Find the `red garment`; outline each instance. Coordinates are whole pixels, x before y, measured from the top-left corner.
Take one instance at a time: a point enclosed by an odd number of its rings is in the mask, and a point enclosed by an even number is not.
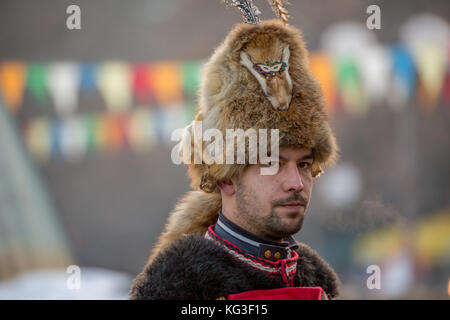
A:
[[[326,295],[321,287],[287,287],[285,288],[280,288],[264,290],[260,290],[248,291],[236,294],[231,294],[228,296],[228,300],[325,300],[327,299]]]

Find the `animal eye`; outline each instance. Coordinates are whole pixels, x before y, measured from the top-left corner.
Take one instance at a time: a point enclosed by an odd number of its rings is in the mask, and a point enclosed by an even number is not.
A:
[[[261,65],[261,69],[265,72],[270,72],[271,70],[271,68],[267,66],[263,65]]]
[[[281,64],[278,64],[276,65],[272,68],[274,72],[275,71],[279,71],[281,68]]]

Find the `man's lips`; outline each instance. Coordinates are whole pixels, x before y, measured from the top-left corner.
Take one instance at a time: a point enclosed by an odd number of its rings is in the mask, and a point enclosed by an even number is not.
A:
[[[307,198],[299,194],[297,195],[291,195],[291,196],[284,199],[277,200],[274,204],[274,205],[279,207],[283,207],[287,209],[299,211],[301,206],[302,207],[306,208],[308,202]]]
[[[297,201],[293,202],[290,202],[285,204],[279,205],[282,207],[288,208],[289,209],[300,209],[300,208],[303,204]]]
[[[294,202],[285,203],[287,204],[282,204],[282,206],[299,206],[302,204],[298,201],[292,201]]]

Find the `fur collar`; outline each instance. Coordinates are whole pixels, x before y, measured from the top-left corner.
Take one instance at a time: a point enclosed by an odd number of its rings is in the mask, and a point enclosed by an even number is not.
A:
[[[278,288],[286,286],[281,277],[271,275],[249,266],[238,261],[218,244],[205,238],[201,235],[196,234],[182,237],[174,242],[157,256],[152,262],[147,264],[143,271],[134,280],[130,293],[130,299],[167,299],[171,300],[206,299],[216,299],[230,294],[253,290],[258,290]],[[297,270],[292,286],[321,286],[329,298],[335,298],[338,294],[339,281],[333,269],[314,251],[304,244],[299,243],[299,247],[296,251],[298,255]]]

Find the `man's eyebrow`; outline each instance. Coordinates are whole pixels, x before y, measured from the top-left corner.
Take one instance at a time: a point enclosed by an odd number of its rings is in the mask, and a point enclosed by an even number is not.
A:
[[[305,155],[296,162],[308,159],[313,159],[313,154],[311,153],[309,153]],[[279,155],[279,159],[285,161],[286,161],[289,160],[281,155]]]

